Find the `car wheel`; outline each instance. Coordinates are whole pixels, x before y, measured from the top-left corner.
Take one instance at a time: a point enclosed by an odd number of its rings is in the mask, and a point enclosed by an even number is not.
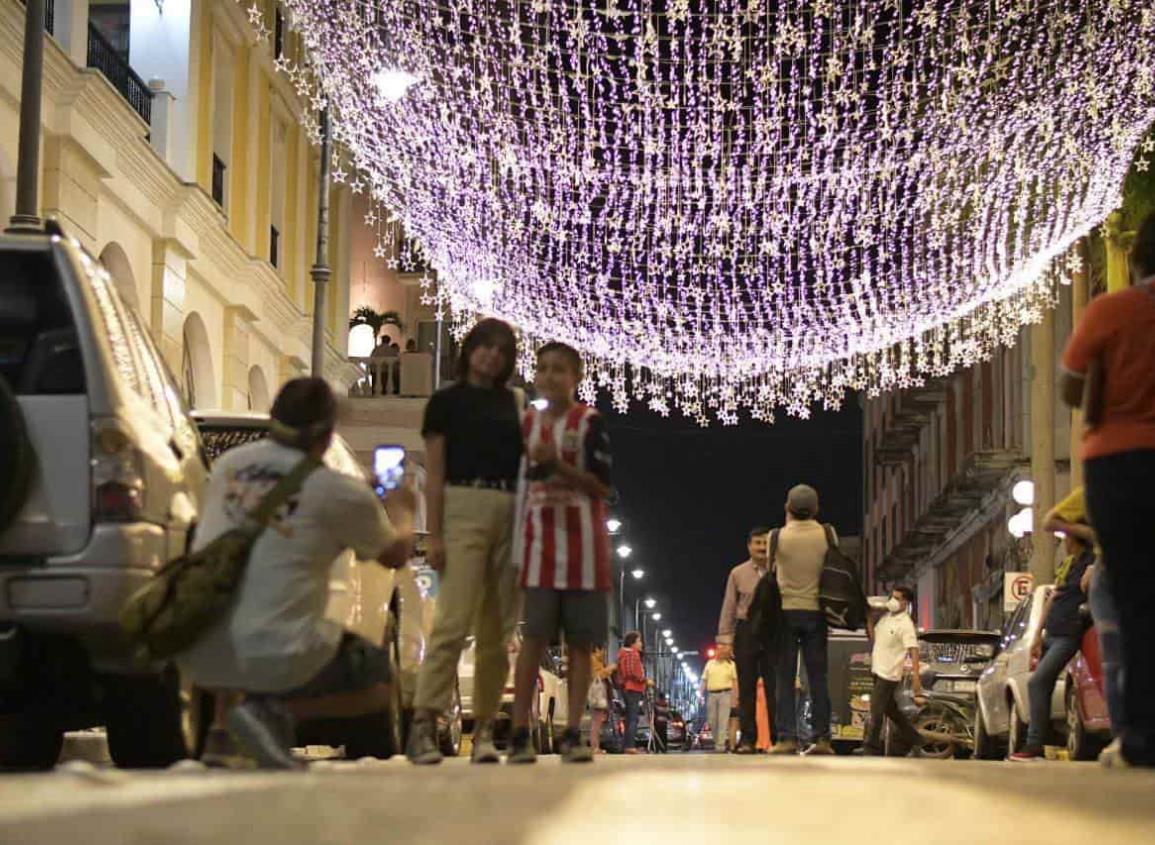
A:
[[[974,732],[974,758],[981,760],[993,760],[1000,758],[999,749],[994,738],[988,733],[981,709],[976,702]]]
[[[392,666],[392,680],[390,684],[389,705],[383,710],[350,720],[342,732],[345,736],[344,747],[346,759],[369,757],[388,759],[402,752],[405,740],[402,721],[403,707],[400,680],[400,651],[399,638],[400,624],[392,608],[389,612],[387,628],[383,646],[389,655]]]
[[[1026,744],[1028,725],[1020,718],[1017,706],[1013,698],[1008,702],[1009,716],[1009,728],[1008,745],[1009,753],[1013,754],[1022,751]]]
[[[51,769],[58,761],[63,746],[64,730],[54,719],[37,714],[22,714],[0,715],[0,767],[36,770]]]
[[[1095,759],[1100,749],[1098,742],[1088,734],[1079,711],[1074,679],[1068,678],[1066,696],[1066,718],[1067,730],[1066,745],[1070,759],[1077,761],[1086,761]]]
[[[455,757],[459,755],[461,750],[463,731],[462,709],[460,692],[455,686],[454,698],[450,708],[445,715],[443,722],[439,724],[439,734],[438,739],[441,752],[445,757]]]
[[[179,678],[174,669],[159,676],[109,676],[104,679],[104,707],[109,753],[114,763],[120,768],[164,768],[190,755],[186,745]]]

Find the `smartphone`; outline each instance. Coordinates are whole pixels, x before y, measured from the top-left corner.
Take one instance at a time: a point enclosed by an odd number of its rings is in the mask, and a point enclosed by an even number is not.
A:
[[[379,496],[383,496],[389,492],[398,488],[401,484],[404,473],[404,467],[406,452],[404,447],[397,445],[380,445],[375,449],[373,465],[376,490]]]

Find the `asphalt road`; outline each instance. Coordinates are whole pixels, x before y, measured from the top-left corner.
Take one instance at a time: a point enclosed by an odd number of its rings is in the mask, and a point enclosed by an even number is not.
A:
[[[528,767],[473,767],[461,758],[435,768],[417,770],[403,760],[317,763],[303,774],[220,773],[200,770],[130,773],[76,763],[47,775],[0,775],[0,841],[6,845],[184,845],[188,843],[291,845],[295,843],[525,843],[541,845],[629,842],[702,843],[979,843],[1024,842],[1120,845],[1155,842],[1155,772],[1111,772],[1092,764],[1046,763],[1027,765],[894,759],[741,758],[699,754],[658,757],[602,757],[589,767],[562,766],[555,756]]]

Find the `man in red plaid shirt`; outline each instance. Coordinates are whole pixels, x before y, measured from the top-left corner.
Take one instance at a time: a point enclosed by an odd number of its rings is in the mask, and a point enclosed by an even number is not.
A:
[[[625,735],[623,739],[624,754],[637,754],[636,741],[637,727],[641,703],[647,687],[652,686],[652,682],[646,678],[642,657],[643,644],[641,634],[635,630],[626,634],[623,640],[623,645],[618,654],[618,680],[625,699],[626,709],[626,718]]]

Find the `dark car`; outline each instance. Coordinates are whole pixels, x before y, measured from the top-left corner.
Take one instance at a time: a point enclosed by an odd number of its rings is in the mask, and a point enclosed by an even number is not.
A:
[[[920,633],[920,667],[924,698],[918,702],[914,700],[911,677],[908,673],[898,696],[899,705],[919,730],[933,735],[935,739],[923,750],[929,757],[946,758],[969,756],[974,751],[974,728],[978,678],[994,655],[1001,634],[991,631],[946,629]],[[887,755],[902,756],[910,751],[888,724],[884,732],[884,747]]]
[[[667,743],[669,751],[684,751],[689,750],[687,724],[681,713],[676,710],[671,710],[667,727]]]

